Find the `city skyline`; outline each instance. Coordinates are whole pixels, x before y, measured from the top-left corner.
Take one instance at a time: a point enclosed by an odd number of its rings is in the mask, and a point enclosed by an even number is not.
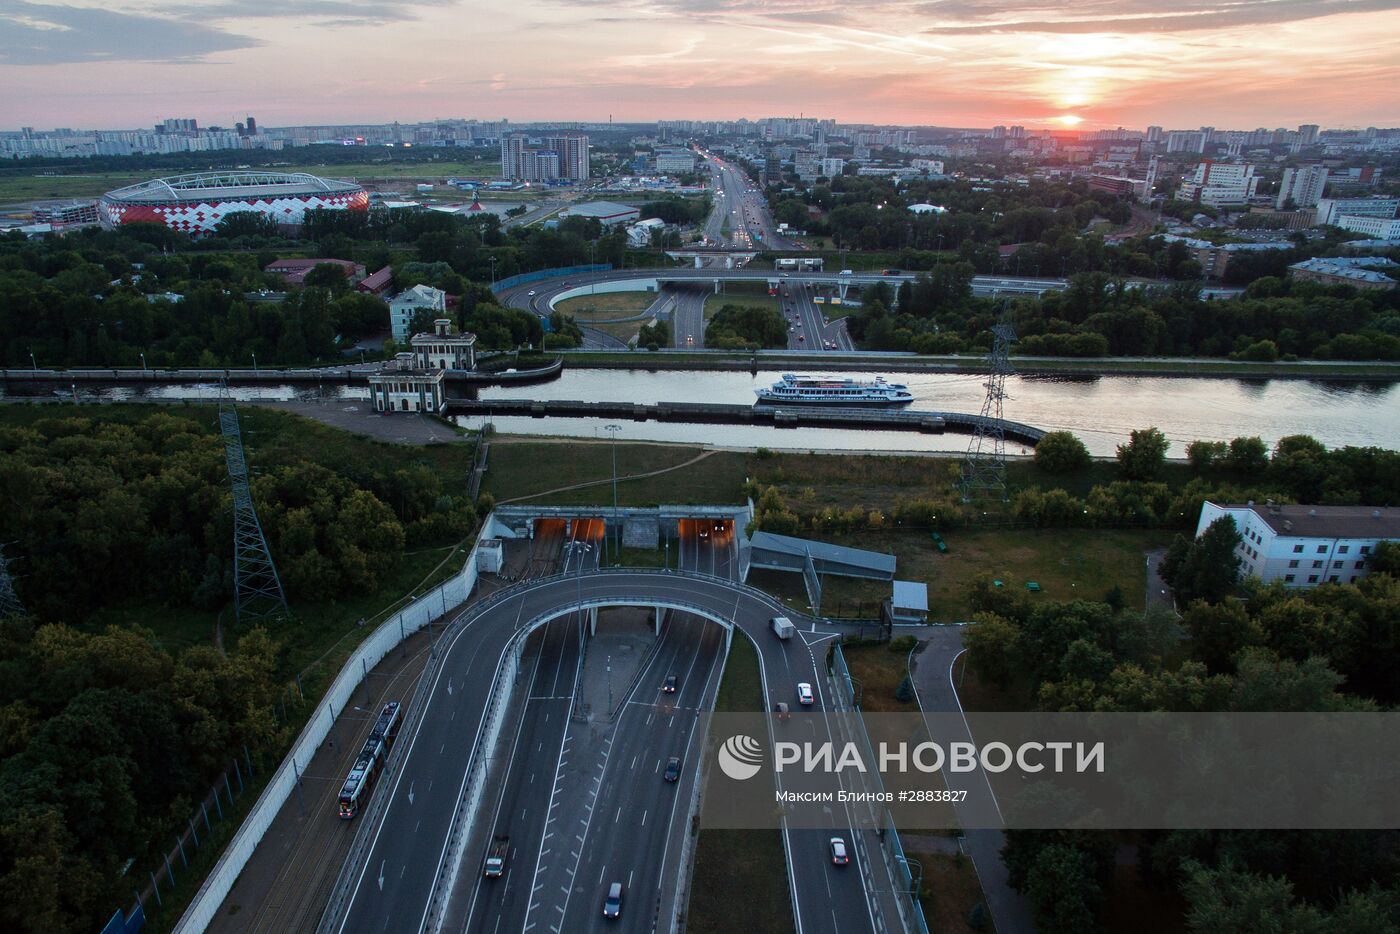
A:
[[[236,0],[193,0],[180,4],[125,1],[106,9],[0,0],[0,75],[11,92],[0,105],[0,127],[138,127],[175,114],[225,126],[253,111],[264,125],[413,122],[460,114],[519,122],[649,122],[660,119],[723,120],[804,113],[854,123],[983,127],[1000,123],[1066,129],[1220,126],[1243,129],[1317,123],[1336,128],[1397,125],[1400,108],[1378,90],[1400,80],[1400,4],[1390,0],[1217,3],[1201,0],[1079,3],[1070,15],[1038,0],[1007,6],[979,0],[890,0],[849,10],[814,0],[789,0],[754,10],[733,9],[725,0],[605,0],[579,5],[486,1],[467,10],[451,0],[294,0],[271,9]]]

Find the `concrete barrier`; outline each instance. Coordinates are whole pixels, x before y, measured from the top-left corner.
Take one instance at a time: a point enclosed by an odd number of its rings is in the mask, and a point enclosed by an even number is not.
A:
[[[460,572],[387,618],[352,654],[327,690],[320,708],[310,719],[173,930],[177,934],[198,934],[206,929],[268,829],[296,787],[299,775],[329,735],[333,719],[349,705],[367,671],[373,668],[404,639],[466,601],[477,582],[477,547],[474,546]],[[496,535],[494,514],[483,523],[477,542]],[[332,717],[322,715],[328,709]]]

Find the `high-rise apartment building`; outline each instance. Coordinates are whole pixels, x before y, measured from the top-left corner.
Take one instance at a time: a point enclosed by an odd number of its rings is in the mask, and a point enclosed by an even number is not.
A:
[[[1166,152],[1171,153],[1177,152],[1198,153],[1203,153],[1205,149],[1206,139],[1205,135],[1198,131],[1169,131],[1166,138]]]
[[[525,148],[526,138],[520,135],[502,136],[500,144],[501,156],[501,170],[502,178],[509,179],[521,178],[520,168],[521,155]]]
[[[584,181],[590,177],[590,155],[589,136],[582,134],[569,133],[548,136],[544,138],[544,148],[558,153],[560,178],[572,181]]]
[[[1296,208],[1316,206],[1322,197],[1327,182],[1329,171],[1328,167],[1321,165],[1285,168],[1276,200],[1276,208],[1283,209],[1290,200]]]
[[[1304,146],[1313,145],[1318,141],[1319,125],[1299,125],[1297,133],[1297,142]]]
[[[1147,127],[1146,134],[1146,141],[1152,143],[1156,143],[1161,141],[1163,136],[1163,127],[1154,125]]]
[[[1259,179],[1254,173],[1254,166],[1249,164],[1215,163],[1208,160],[1199,164],[1191,180],[1181,186],[1178,196],[1181,200],[1195,201],[1202,204],[1215,205],[1244,203],[1254,196]]]

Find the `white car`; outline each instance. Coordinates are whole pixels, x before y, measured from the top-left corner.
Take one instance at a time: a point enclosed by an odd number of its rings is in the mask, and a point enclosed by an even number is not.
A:
[[[811,684],[806,682],[799,682],[796,687],[799,703],[803,705],[812,705],[814,702],[814,696]]]
[[[534,297],[536,294],[536,290],[531,290],[527,293],[528,297]]]
[[[844,840],[840,837],[831,837],[829,843],[832,863],[837,866],[843,866],[848,864],[849,858]]]

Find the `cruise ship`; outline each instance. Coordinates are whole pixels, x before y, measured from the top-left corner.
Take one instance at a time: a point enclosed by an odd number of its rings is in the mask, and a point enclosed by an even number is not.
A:
[[[902,404],[911,402],[914,398],[905,385],[889,383],[879,376],[872,381],[844,378],[783,374],[781,380],[769,386],[755,390],[759,402],[771,404],[822,404],[839,405]]]

